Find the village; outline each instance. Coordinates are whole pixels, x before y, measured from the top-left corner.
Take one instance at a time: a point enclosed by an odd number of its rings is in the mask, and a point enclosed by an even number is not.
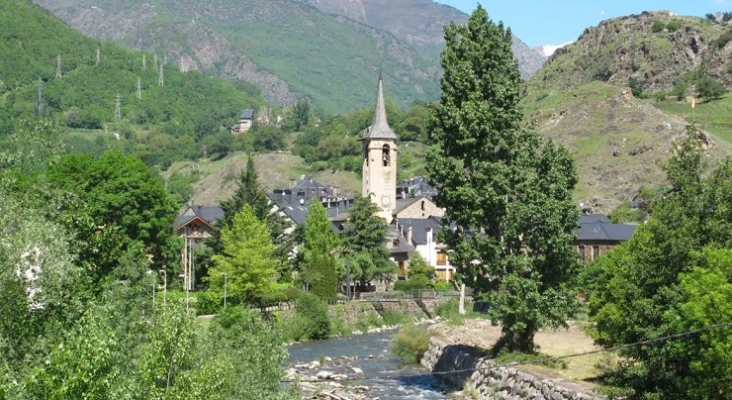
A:
[[[393,282],[409,278],[410,260],[417,253],[435,272],[437,282],[450,282],[454,291],[461,287],[455,281],[455,267],[450,264],[450,249],[438,240],[441,229],[454,229],[454,225],[445,227],[444,210],[433,201],[440,187],[433,184],[424,176],[417,176],[398,182],[396,177],[399,158],[398,138],[389,125],[386,116],[383,79],[379,77],[371,125],[363,133],[360,140],[363,144],[362,196],[370,198],[379,209],[378,215],[388,223],[389,228],[384,244],[390,255],[390,260],[398,266],[398,276],[376,282],[368,287],[354,287],[355,298],[360,298],[361,292],[386,292],[392,290]],[[303,175],[298,179],[292,178],[288,187],[275,189],[267,194],[274,212],[283,214],[291,223],[290,231],[305,223],[309,202],[319,200],[327,211],[334,232],[341,234],[348,221],[348,211],[355,197],[340,193],[339,188]],[[582,263],[588,263],[630,238],[637,225],[612,223],[607,215],[593,213],[591,208],[578,204],[579,217],[577,224],[575,246]],[[184,239],[186,244],[181,257],[187,290],[194,290],[195,277],[192,251],[210,236],[218,218],[225,214],[219,205],[202,205],[188,204],[178,216],[173,227],[176,235]],[[253,124],[254,110],[246,109],[241,111],[239,123],[232,128],[232,133],[240,134],[248,131]],[[346,294],[346,286],[339,288],[339,292]],[[638,206],[633,198],[632,206]]]

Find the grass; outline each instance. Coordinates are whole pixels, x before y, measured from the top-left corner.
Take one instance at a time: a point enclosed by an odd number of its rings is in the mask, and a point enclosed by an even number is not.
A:
[[[403,326],[394,337],[390,346],[390,353],[397,357],[403,362],[409,364],[418,364],[428,348],[430,339],[433,333],[429,330],[412,324]]]
[[[359,177],[354,173],[342,171],[323,171],[311,173],[309,167],[302,158],[287,152],[273,153],[257,154],[255,160],[255,167],[259,175],[260,182],[268,191],[277,188],[288,187],[291,179],[299,180],[302,175],[310,176],[322,183],[338,186],[341,194],[360,193],[361,182]],[[194,161],[175,162],[162,176],[167,179],[175,172],[186,174],[199,173],[200,179],[196,184],[192,201],[196,204],[218,204],[233,193],[238,175],[246,168],[247,155],[243,152],[236,152],[220,160],[214,161],[206,159]]]
[[[732,144],[732,94],[728,94],[721,99],[696,104],[693,110],[690,104],[685,101],[659,101],[653,102],[654,106],[671,115],[677,116],[689,122],[695,122],[700,128],[721,139]]]

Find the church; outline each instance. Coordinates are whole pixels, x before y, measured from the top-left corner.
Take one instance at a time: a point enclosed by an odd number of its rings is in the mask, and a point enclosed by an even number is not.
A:
[[[390,225],[385,244],[390,253],[392,261],[398,265],[401,279],[407,278],[409,273],[409,259],[418,252],[429,265],[435,268],[438,280],[452,281],[455,270],[449,263],[447,249],[436,240],[442,225],[441,217],[445,214],[431,199],[438,189],[430,185],[424,177],[414,177],[401,182],[397,182],[398,158],[398,138],[388,123],[386,111],[383,80],[380,74],[378,81],[372,122],[359,139],[362,143],[363,154],[362,169],[362,196],[369,197],[380,210],[378,215]],[[326,185],[304,176],[298,181],[291,181],[289,188],[276,189],[268,195],[278,208],[296,224],[302,224],[307,214],[307,204],[313,199],[319,199],[328,212],[334,231],[340,232],[347,221],[348,208],[353,204],[353,198],[339,195],[337,187]]]

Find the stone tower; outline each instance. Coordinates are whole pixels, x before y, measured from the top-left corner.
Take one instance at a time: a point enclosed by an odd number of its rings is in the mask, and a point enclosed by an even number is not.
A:
[[[363,197],[370,196],[372,200],[380,209],[379,216],[383,218],[390,224],[395,208],[396,198],[397,160],[397,137],[388,124],[383,91],[382,77],[380,73],[372,123],[370,127],[365,131],[361,139],[363,143],[362,192]]]

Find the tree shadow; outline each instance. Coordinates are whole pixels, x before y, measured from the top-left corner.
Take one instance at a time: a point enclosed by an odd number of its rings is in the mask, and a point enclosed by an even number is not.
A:
[[[490,352],[478,347],[459,344],[445,346],[439,358],[432,368],[433,375],[437,375],[444,381],[457,388],[462,388],[466,382],[470,380],[479,362],[485,357],[490,356]]]

